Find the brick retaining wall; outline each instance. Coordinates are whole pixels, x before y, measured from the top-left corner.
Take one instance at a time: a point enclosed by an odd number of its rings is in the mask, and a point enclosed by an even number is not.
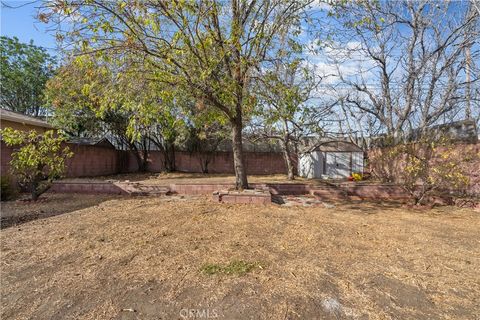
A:
[[[111,182],[66,182],[58,181],[53,183],[53,184],[49,191],[53,192],[62,193],[69,193],[92,194],[116,194],[120,195],[123,194],[127,194],[115,184]]]
[[[392,184],[371,184],[373,185],[365,184],[366,185],[358,184],[350,184],[346,185],[341,185],[341,189],[343,190],[350,196],[358,197],[362,199],[405,199],[409,197],[409,196],[406,192],[401,186]]]
[[[306,184],[251,184],[251,188],[268,190],[273,196],[280,195],[297,195],[312,194],[325,199],[349,199],[353,197],[372,200],[378,199],[385,200],[397,200],[409,198],[407,194],[400,186],[394,185],[382,184],[362,185],[348,184],[336,186],[318,186]],[[52,192],[67,193],[90,193],[127,194],[124,189],[119,185],[127,183],[117,183],[104,181],[100,182],[68,182],[56,181],[51,189]],[[169,193],[191,195],[211,195],[216,191],[233,189],[234,185],[226,183],[224,184],[175,184],[165,185],[164,188],[168,189]]]

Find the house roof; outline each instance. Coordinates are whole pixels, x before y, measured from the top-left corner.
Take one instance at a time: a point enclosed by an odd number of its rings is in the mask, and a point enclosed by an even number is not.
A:
[[[34,126],[46,128],[53,128],[53,126],[45,121],[34,117],[29,116],[16,112],[4,109],[0,109],[0,119],[23,124],[28,124]]]
[[[115,147],[106,137],[100,138],[96,138],[76,137],[71,137],[66,141],[69,143],[81,145],[87,145],[104,147],[111,148],[115,149]]]

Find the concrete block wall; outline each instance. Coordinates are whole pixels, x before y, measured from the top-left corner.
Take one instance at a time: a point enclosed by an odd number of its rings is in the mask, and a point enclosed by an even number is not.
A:
[[[468,191],[470,194],[480,195],[480,143],[459,143],[452,149],[455,159],[457,159],[465,171],[468,175],[470,181]],[[379,155],[390,150],[387,148],[376,148],[378,149],[373,149],[368,152],[369,164],[367,170],[372,172],[375,179],[377,174],[386,170],[393,173],[394,175],[404,169],[404,165],[402,159],[397,160],[386,164],[381,161],[375,162]],[[437,157],[441,156],[442,149],[440,148]],[[434,157],[433,161],[435,161]]]
[[[249,152],[244,154],[247,173],[252,175],[265,174],[281,174],[286,173],[286,167],[285,162],[281,153],[269,152]],[[176,170],[182,172],[187,172],[200,173],[202,170],[198,153],[193,153],[182,151],[175,151],[175,160]],[[208,166],[208,173],[225,173],[234,174],[233,155],[231,152],[216,152],[212,157]],[[161,172],[164,168],[164,159],[163,154],[159,151],[150,151],[148,161],[148,172]],[[125,172],[136,172],[139,168],[133,152],[127,152],[127,165],[121,170]]]
[[[95,146],[72,144],[66,144],[73,153],[73,157],[66,160],[66,177],[90,177],[116,174],[121,172],[122,162],[122,152],[111,148]],[[2,140],[1,145],[1,175],[11,176],[10,169],[11,154],[14,152],[14,148],[6,146]]]
[[[116,174],[121,172],[121,159],[122,155],[120,151],[110,148],[84,145],[68,144],[69,148],[73,152],[74,156],[66,161],[67,170],[66,175],[68,177],[81,177],[109,175]]]
[[[74,156],[66,161],[67,168],[66,173],[66,177],[89,177],[111,175],[121,173],[138,172],[138,164],[135,156],[133,152],[117,150],[110,148],[98,146],[73,144],[67,144]],[[247,173],[251,175],[266,174],[282,174],[286,173],[286,167],[285,162],[281,153],[271,152],[249,152],[244,154]],[[181,151],[175,153],[176,171],[198,173],[202,172],[198,153],[193,153]],[[217,152],[212,157],[208,167],[209,173],[221,173],[234,174],[233,157],[232,152]],[[150,151],[148,161],[148,172],[161,172],[164,168],[164,159],[163,154],[159,151]],[[14,149],[1,142],[1,175],[9,175],[11,155]]]

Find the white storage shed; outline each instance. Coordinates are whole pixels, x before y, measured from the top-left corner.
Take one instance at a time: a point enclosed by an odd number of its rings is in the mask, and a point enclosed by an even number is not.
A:
[[[352,143],[344,141],[329,141],[321,144],[310,152],[304,153],[299,156],[299,175],[306,178],[327,179],[344,179],[349,177],[353,173],[362,173],[364,168],[364,151],[356,145]]]

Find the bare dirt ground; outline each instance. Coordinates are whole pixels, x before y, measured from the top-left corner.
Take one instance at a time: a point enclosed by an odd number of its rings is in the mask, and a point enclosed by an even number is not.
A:
[[[116,198],[114,196],[101,194],[97,195],[88,195],[74,196],[71,194],[48,194],[40,198],[39,201],[33,202],[29,201],[29,195],[26,194],[17,201],[1,202],[1,216],[0,225],[1,229],[11,227],[9,226],[20,224],[34,220],[41,219],[94,206],[108,199]]]
[[[1,319],[191,319],[195,318],[246,319],[476,319],[480,317],[480,215],[471,210],[447,207],[424,211],[415,211],[391,205],[338,203],[333,207],[301,207],[234,205],[214,203],[205,198],[159,197],[155,198],[94,198],[90,195],[47,195],[48,200],[35,206],[37,211],[65,213],[9,227],[0,231],[1,247]],[[18,216],[23,212],[32,212],[31,205],[10,202],[2,204],[2,213]]]

